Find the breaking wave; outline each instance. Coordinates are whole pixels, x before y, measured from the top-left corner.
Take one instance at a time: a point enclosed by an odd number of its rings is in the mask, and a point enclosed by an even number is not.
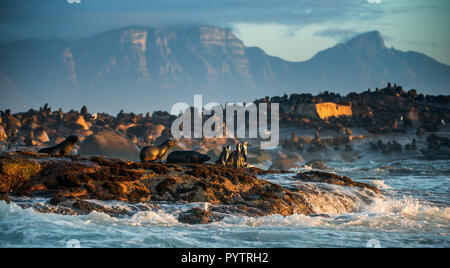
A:
[[[14,200],[10,204],[0,201],[0,247],[65,247],[68,240],[75,239],[80,241],[82,247],[305,247],[365,247],[367,241],[374,238],[380,241],[382,247],[450,247],[450,209],[448,195],[448,162],[437,161],[419,166],[417,162],[402,162],[402,167],[414,167],[412,173],[421,175],[402,175],[391,173],[376,179],[377,169],[385,163],[373,162],[363,171],[350,167],[344,172],[337,167],[338,174],[346,174],[353,178],[361,178],[366,183],[373,184],[385,194],[380,196],[369,190],[312,182],[302,182],[295,179],[292,174],[272,175],[262,178],[286,187],[298,189],[305,193],[304,198],[315,214],[307,216],[296,214],[289,216],[272,215],[261,217],[251,217],[223,214],[224,220],[205,225],[191,225],[178,222],[177,218],[180,213],[194,207],[206,208],[211,205],[207,203],[151,203],[129,204],[116,201],[112,202],[90,201],[108,208],[119,208],[124,214],[114,216],[98,212],[78,216],[38,212],[40,207],[53,211],[45,199],[30,199]]]

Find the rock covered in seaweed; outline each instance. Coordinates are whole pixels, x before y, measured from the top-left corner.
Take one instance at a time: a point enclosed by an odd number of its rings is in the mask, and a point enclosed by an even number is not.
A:
[[[303,214],[307,215],[316,213],[307,198],[317,194],[306,188],[287,188],[256,177],[256,175],[269,175],[277,172],[272,170],[267,171],[256,168],[242,168],[238,169],[211,164],[188,164],[144,163],[101,157],[70,156],[65,158],[53,158],[33,153],[16,152],[0,154],[0,161],[2,168],[0,173],[2,193],[12,196],[23,196],[50,197],[55,204],[59,204],[69,210],[81,213],[88,213],[95,210],[107,213],[114,213],[85,202],[84,199],[105,200],[116,200],[133,203],[146,202],[205,202],[211,204],[211,209],[207,211],[192,210],[180,216],[180,221],[201,223],[219,219],[215,213],[219,212],[252,216],[262,216],[276,214],[286,216],[294,214]],[[380,193],[375,187],[353,181],[348,178],[326,173],[298,173],[298,179],[367,189],[373,191],[374,195]],[[343,205],[342,211],[352,211],[351,203]]]
[[[0,142],[6,140],[8,137],[2,125],[0,125]]]

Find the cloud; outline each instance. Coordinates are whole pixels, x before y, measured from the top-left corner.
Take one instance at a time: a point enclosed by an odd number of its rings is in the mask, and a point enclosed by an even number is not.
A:
[[[382,1],[380,0],[367,0],[368,3],[372,4],[376,3],[374,4],[381,4]]]
[[[327,37],[338,41],[341,42],[347,41],[349,39],[361,33],[360,31],[357,31],[353,29],[346,29],[332,28],[328,28],[323,30],[318,31],[313,34],[315,36],[323,37]]]
[[[378,17],[381,11],[377,8],[367,8],[368,3],[364,1],[345,0],[220,0],[91,0],[0,0],[0,24],[8,25],[6,30],[0,30],[0,39],[7,39],[13,36],[22,38],[37,37],[51,38],[56,37],[65,37],[76,38],[115,28],[131,25],[153,26],[157,27],[169,24],[208,24],[220,26],[230,26],[237,23],[251,23],[282,24],[297,27],[328,22],[335,23],[346,21],[357,21],[361,19],[370,19]]]
[[[351,29],[331,28],[327,28],[322,30],[318,31],[313,34],[314,36],[325,37],[333,39],[339,42],[345,42],[356,36],[365,32],[373,31],[373,29],[365,28],[361,28],[358,30]],[[386,41],[391,42],[396,41],[395,39],[388,35],[381,33],[383,40]]]

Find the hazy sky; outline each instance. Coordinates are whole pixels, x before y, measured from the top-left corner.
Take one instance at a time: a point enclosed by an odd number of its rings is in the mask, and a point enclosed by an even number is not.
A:
[[[208,24],[232,28],[237,36],[242,39],[247,46],[259,46],[268,53],[292,61],[305,60],[310,58],[318,51],[331,46],[361,32],[377,30],[384,36],[386,45],[402,50],[412,50],[424,53],[446,64],[450,64],[450,0],[0,0],[0,40],[31,38],[56,38],[77,39],[114,28],[131,25],[154,26],[185,24]]]

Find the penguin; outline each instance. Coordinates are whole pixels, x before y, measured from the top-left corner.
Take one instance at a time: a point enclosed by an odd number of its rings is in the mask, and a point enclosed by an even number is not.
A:
[[[225,166],[230,155],[231,148],[228,144],[226,147],[223,147],[222,151],[219,156],[217,161],[214,163]]]
[[[241,151],[243,159],[242,158],[243,166],[248,166],[248,146],[251,145],[247,142],[244,142],[242,145],[242,149]]]
[[[228,159],[226,163],[228,163],[225,165],[232,167],[239,168],[241,163],[242,163],[242,155],[241,151],[242,147],[242,145],[239,141],[236,146],[236,150],[232,152]]]

